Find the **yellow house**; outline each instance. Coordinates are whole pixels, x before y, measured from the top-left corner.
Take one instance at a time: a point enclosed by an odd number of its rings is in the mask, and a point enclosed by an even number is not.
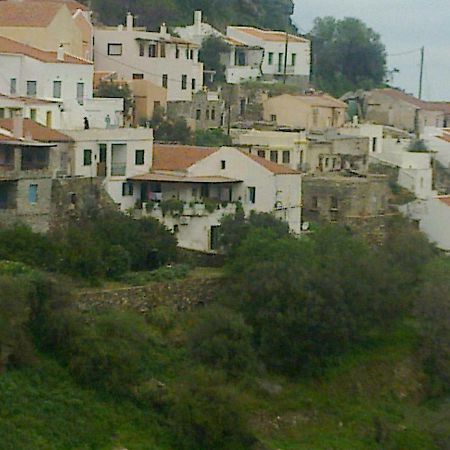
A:
[[[65,52],[82,58],[86,58],[86,33],[73,17],[71,10],[66,2],[48,1],[23,1],[19,2],[7,1],[0,1],[0,35],[43,50],[55,51],[62,45]]]
[[[263,103],[263,110],[264,120],[274,122],[279,126],[297,129],[314,130],[321,131],[333,127],[341,127],[345,123],[346,117],[346,109],[347,105],[343,102],[327,94],[321,93],[301,94],[303,95],[284,94],[266,99]]]

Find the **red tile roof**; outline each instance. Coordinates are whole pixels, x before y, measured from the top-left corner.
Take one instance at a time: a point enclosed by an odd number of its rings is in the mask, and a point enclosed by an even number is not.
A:
[[[155,144],[153,148],[153,161],[152,170],[172,171],[184,171],[196,163],[217,151],[217,148],[203,147],[180,145]]]
[[[421,100],[413,96],[414,95],[407,94],[397,89],[389,88],[382,89],[376,89],[373,91],[383,94],[387,95],[392,98],[396,100],[403,101],[411,104],[419,108],[430,111],[443,111],[442,107],[437,106],[437,102],[429,102]]]
[[[35,2],[32,7],[26,2],[0,1],[0,27],[47,27],[52,22],[55,16],[63,6],[60,2]]]
[[[247,153],[243,151],[241,152],[271,172],[277,175],[286,174],[299,174],[301,173],[288,167],[278,164],[266,159],[259,156]]]
[[[276,42],[286,42],[286,33],[281,31],[264,30],[252,27],[237,26],[232,28],[243,32],[257,38],[265,41]],[[308,40],[299,36],[288,34],[288,38],[289,42],[301,42],[305,43],[309,41]]]
[[[59,63],[80,64],[91,65],[92,62],[71,55],[65,54],[63,61],[57,60],[57,51],[44,51],[2,36],[0,36],[0,54],[7,54],[24,55],[37,60],[48,63]]]
[[[444,136],[438,136],[438,138],[445,141],[450,143],[450,135],[446,134],[442,135]]]
[[[450,196],[439,196],[441,197],[438,197],[436,198],[445,204],[450,207]]]
[[[74,14],[77,10],[88,11],[90,10],[89,7],[75,0],[27,0],[25,1],[41,2],[43,1],[57,3],[66,5],[72,14]]]
[[[41,142],[73,142],[72,138],[58,131],[44,126],[30,119],[24,119],[23,130],[25,136],[30,136],[33,140]],[[13,131],[13,119],[0,119],[0,128],[7,129],[5,130]]]

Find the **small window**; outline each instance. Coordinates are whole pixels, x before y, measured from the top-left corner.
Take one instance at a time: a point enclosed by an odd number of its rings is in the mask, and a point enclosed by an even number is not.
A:
[[[132,79],[135,80],[140,80],[144,79],[144,74],[140,73],[133,73],[132,75]]]
[[[62,92],[62,82],[58,80],[54,81],[53,82],[53,97],[56,98],[61,98]]]
[[[35,108],[31,108],[30,111],[30,119],[34,121],[36,121],[37,111]]]
[[[90,166],[92,163],[92,150],[90,149],[85,149],[83,153],[83,165],[86,166]]]
[[[148,56],[152,58],[156,58],[157,56],[157,45],[155,44],[151,44],[149,45]]]
[[[372,140],[372,152],[376,152],[377,146],[377,139],[375,136]]]
[[[185,75],[182,75],[181,84],[181,88],[182,90],[186,90],[187,88],[187,75],[183,74]]]
[[[291,58],[291,65],[294,66],[296,65],[297,54],[296,53],[292,53]]]
[[[221,160],[221,168],[223,171],[226,167],[226,162],[225,160]]]
[[[37,82],[35,81],[27,81],[26,86],[27,86],[26,89],[27,96],[36,96],[37,92]]]
[[[290,162],[290,152],[288,151],[283,151],[282,156],[282,160],[283,164],[289,164]]]
[[[133,183],[129,182],[124,182],[122,185],[122,196],[132,196],[133,194],[134,189],[133,188]]]
[[[85,104],[84,103],[84,83],[82,82],[78,82],[76,88],[76,94],[77,102],[81,105]]]
[[[160,56],[161,58],[165,58],[166,56],[166,48],[165,43],[161,43],[160,46]]]
[[[216,118],[216,112],[215,108],[212,108],[211,113],[211,120],[215,120]]]
[[[108,43],[108,48],[107,52],[109,56],[121,56],[122,54],[122,44],[118,43]]]
[[[194,58],[194,50],[190,50],[189,53],[189,59],[193,60]]]
[[[192,80],[192,90],[195,91],[196,87],[196,80],[194,77]]]
[[[15,94],[17,93],[17,79],[15,78],[11,78],[10,81],[10,94],[14,95]]]
[[[220,246],[220,226],[215,225],[217,226],[211,226],[210,231],[210,249],[213,250],[218,250]]]
[[[270,151],[270,161],[277,163],[278,163],[278,151],[274,150],[276,151],[271,150],[273,151]]]
[[[331,199],[331,207],[329,207],[333,210],[337,210],[338,208],[338,198],[334,196],[332,196]]]
[[[265,158],[265,150],[258,150],[257,153],[258,156],[264,158]]]
[[[36,184],[31,184],[29,185],[28,194],[28,199],[29,203],[33,204],[37,203],[38,197],[38,185]]]
[[[175,54],[175,58],[178,59],[179,59],[180,55],[180,51],[177,45],[176,47]]]
[[[168,86],[168,76],[167,74],[163,74],[162,77],[162,87],[167,88]]]
[[[135,153],[135,164],[138,165],[144,165],[145,161],[145,151],[143,150],[136,150]]]
[[[268,64],[271,65],[273,64],[273,58],[274,54],[273,52],[269,52],[268,55]]]
[[[140,42],[139,45],[139,56],[143,57],[144,55],[145,57],[145,46],[144,42]]]
[[[201,109],[197,109],[196,112],[196,120],[201,120]]]
[[[270,117],[271,122],[276,122],[277,120],[277,116],[274,114],[273,113]]]
[[[256,200],[256,187],[248,187],[248,199],[250,203],[255,204]]]

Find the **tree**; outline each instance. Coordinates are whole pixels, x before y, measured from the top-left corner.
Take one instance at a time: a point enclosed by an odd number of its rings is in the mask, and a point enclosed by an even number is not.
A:
[[[195,130],[195,145],[199,146],[216,147],[231,145],[232,141],[230,137],[224,133],[222,129],[217,129],[201,130]]]
[[[350,90],[374,88],[383,84],[386,70],[386,52],[379,35],[357,18],[346,18],[342,20],[338,20],[332,17],[316,18],[311,34],[313,49],[313,79],[317,88],[327,91],[336,96],[340,96]]]
[[[226,81],[225,72],[225,65],[221,61],[221,54],[229,51],[230,46],[219,37],[213,36],[208,36],[203,42],[199,54],[199,60],[204,63],[205,70],[214,71],[215,73],[214,78],[215,82],[220,82],[222,83]]]
[[[95,97],[116,98],[122,98],[124,101],[124,109],[125,115],[128,115],[130,108],[133,107],[133,95],[131,90],[128,84],[123,82],[118,83],[111,81],[101,81],[95,92]]]

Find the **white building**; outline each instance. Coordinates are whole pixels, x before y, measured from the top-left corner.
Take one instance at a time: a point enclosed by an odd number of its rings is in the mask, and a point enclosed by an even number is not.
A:
[[[219,31],[209,24],[202,22],[202,11],[195,11],[193,25],[175,28],[175,32],[182,38],[194,42],[200,46],[206,38],[213,36],[222,39],[228,46],[228,51],[221,53],[221,62],[225,67],[225,78],[227,83],[236,84],[241,82],[261,78],[261,66],[263,59],[264,51],[262,47],[252,45],[248,45],[242,41],[225,36]]]
[[[344,135],[358,136],[362,137],[366,137],[370,138],[370,150],[371,154],[380,154],[383,150],[383,126],[374,124],[366,123],[359,123],[356,115],[352,122],[346,124],[342,127],[337,130]]]
[[[239,130],[233,130],[233,143],[238,146],[245,149],[250,153],[266,159],[276,163],[282,164],[297,170],[301,170],[304,162],[304,155],[308,144],[305,131],[298,132],[294,131],[265,131],[252,129],[243,131]]]
[[[176,233],[180,247],[206,252],[216,251],[218,247],[218,234],[221,220],[225,215],[234,213],[238,204],[242,205],[244,211],[247,215],[252,211],[271,213],[287,222],[293,232],[299,234],[301,225],[301,173],[256,156],[247,154],[235,148],[226,147],[218,148],[164,145],[154,145],[152,171],[129,178],[134,185],[133,192],[140,197],[142,204],[141,214],[156,217]]]
[[[264,55],[261,67],[263,76],[268,79],[278,79],[283,78],[286,64],[286,74],[289,80],[295,80],[301,82],[309,82],[311,59],[311,44],[309,40],[302,37],[277,31],[267,31],[251,27],[239,26],[229,26],[227,29],[227,36],[249,46],[256,46],[264,49]],[[287,43],[287,58],[286,55],[286,41]]]
[[[400,209],[412,219],[418,222],[420,230],[424,232],[431,242],[435,243],[438,248],[446,252],[450,252],[450,196],[439,196],[431,197],[424,201],[420,200],[407,204]]]
[[[95,28],[94,55],[96,70],[116,72],[119,78],[126,81],[136,79],[147,79],[159,86],[167,88],[167,101],[191,101],[193,93],[203,88],[203,64],[198,61],[198,44],[170,35],[165,25],[162,25],[159,32],[149,32],[144,28],[134,27],[134,17],[129,13],[126,19],[126,26]]]
[[[12,40],[4,37],[0,37],[0,94],[5,94],[0,99],[0,109],[6,110],[12,101],[22,102],[23,116],[38,120],[38,114],[41,124],[55,128],[82,129],[84,125],[84,117],[88,119],[91,127],[100,128],[119,126],[123,125],[123,99],[106,99],[93,97],[93,76],[94,70],[92,62],[66,54],[61,47],[58,51],[45,51]],[[37,100],[26,100],[25,97],[32,99]],[[28,102],[29,109],[24,103]]]
[[[431,149],[435,154],[435,159],[444,167],[450,169],[450,128],[445,128],[425,127],[424,132],[421,137],[426,141],[427,147]]]
[[[73,160],[70,172],[73,176],[90,177],[103,177],[106,190],[122,211],[132,208],[139,197],[139,192],[133,192],[133,185],[127,181],[130,177],[147,172],[151,169],[153,149],[153,130],[146,128],[121,128],[117,129],[93,129],[76,131],[72,130],[65,130],[64,133],[74,139]]]

